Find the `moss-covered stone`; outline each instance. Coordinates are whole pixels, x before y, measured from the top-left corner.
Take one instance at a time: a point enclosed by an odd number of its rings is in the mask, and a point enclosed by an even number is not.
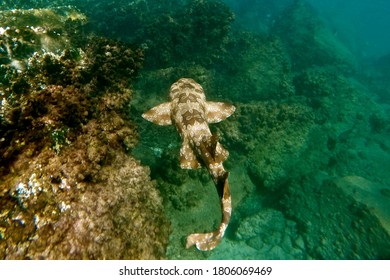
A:
[[[371,215],[367,207],[358,203],[345,195],[343,191],[334,184],[325,178],[317,177],[317,183],[311,179],[299,182],[295,182],[287,189],[285,198],[281,203],[288,217],[293,217],[297,222],[299,231],[302,232],[308,255],[315,259],[380,259],[388,257],[390,245],[388,235],[378,221],[378,220]],[[301,211],[303,207],[306,211]]]
[[[321,21],[313,8],[304,0],[297,0],[281,14],[271,30],[272,33],[278,35],[286,43],[293,62],[293,68],[299,71],[307,67],[332,65],[336,65],[341,70],[349,72],[356,67],[356,60],[352,54],[331,32]]]
[[[43,50],[47,52],[61,53],[65,48],[70,46],[70,41],[65,28],[65,23],[71,21],[86,22],[86,16],[70,6],[56,9],[38,9],[20,10],[22,9],[0,11],[0,44],[2,51],[1,56],[3,57],[2,64],[9,64],[19,70],[23,70],[27,62],[26,60],[35,52]]]
[[[1,96],[1,110],[0,129],[2,136],[0,143],[1,162],[0,171],[0,258],[7,259],[160,259],[165,257],[169,226],[162,210],[162,201],[154,183],[150,179],[149,170],[127,153],[137,143],[138,133],[127,112],[132,95],[130,83],[142,65],[143,55],[141,51],[117,41],[94,37],[77,40],[86,44],[73,47],[68,36],[84,35],[73,31],[71,35],[60,36],[59,42],[66,42],[63,46],[54,40],[56,51],[51,53],[52,41],[38,41],[33,47],[42,47],[42,49],[24,53],[25,68],[17,68],[11,63],[3,64],[2,69],[7,75],[0,84]],[[48,14],[57,19],[61,29],[66,29],[67,24],[62,19],[63,14],[71,18],[71,13],[46,10]],[[41,17],[41,11],[28,10],[25,24],[34,16]],[[27,42],[22,35],[14,41]],[[7,54],[14,60],[14,52]]]

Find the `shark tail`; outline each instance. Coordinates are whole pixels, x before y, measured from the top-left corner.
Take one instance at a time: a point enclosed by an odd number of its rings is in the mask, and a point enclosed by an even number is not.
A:
[[[223,214],[222,221],[217,231],[206,233],[198,233],[192,234],[187,237],[187,241],[186,246],[187,249],[194,245],[195,245],[198,250],[204,251],[208,251],[214,249],[221,241],[223,237],[230,220],[232,207],[231,204],[231,197],[229,185],[227,176],[226,175],[223,187],[223,194],[221,200],[222,212]]]

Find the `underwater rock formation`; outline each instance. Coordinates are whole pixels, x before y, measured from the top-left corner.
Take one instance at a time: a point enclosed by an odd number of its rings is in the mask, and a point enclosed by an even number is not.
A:
[[[10,10],[0,11],[0,32],[1,40],[0,45],[1,65],[8,64],[19,70],[23,70],[27,62],[26,60],[31,57],[34,52],[42,50],[49,52],[58,53],[70,46],[69,36],[67,36],[65,26],[70,22],[79,22],[86,23],[86,16],[73,8],[69,7],[62,7],[64,8],[50,9],[14,10]]]
[[[304,248],[302,237],[297,234],[296,224],[292,221],[284,218],[282,212],[271,209],[264,209],[253,215],[245,217],[240,223],[238,228],[235,234],[235,238],[240,241],[244,241],[246,245],[251,247],[259,251],[267,252],[267,254],[258,258],[264,257],[272,259],[301,259],[305,257]]]
[[[364,204],[369,210],[371,214],[377,218],[385,230],[390,234],[390,209],[388,206],[390,202],[390,188],[380,184],[374,183],[362,177],[358,176],[344,176],[346,177],[339,178],[335,180],[335,184],[348,195],[358,202]]]
[[[220,93],[240,102],[246,102],[262,100],[278,100],[288,98],[295,94],[295,90],[293,84],[293,75],[290,58],[281,39],[274,36],[249,34],[244,32],[235,32],[230,35],[230,39],[228,47],[230,51],[222,58],[220,63],[217,67],[218,71],[215,75],[213,87],[220,89]]]
[[[135,41],[141,44],[145,44],[147,57],[146,61],[146,66],[156,69],[172,66],[177,66],[184,63],[190,64],[209,65],[219,61],[226,51],[229,32],[231,23],[234,19],[234,15],[227,6],[220,1],[206,1],[193,0],[185,1],[185,5],[179,5],[172,10],[163,12],[159,11],[157,15],[149,14],[147,16],[148,22],[143,23],[142,27],[138,30]]]
[[[234,19],[234,15],[223,1],[215,0],[204,1],[200,0],[168,0],[164,1],[152,0],[142,0],[130,1],[124,0],[112,1],[90,0],[81,1],[73,0],[67,0],[66,3],[74,6],[81,10],[87,15],[89,20],[84,28],[105,37],[118,39],[142,45],[145,51],[145,67],[156,69],[164,67],[177,66],[183,63],[192,64],[209,65],[218,61],[223,54],[227,52],[226,46],[231,23]],[[63,1],[54,0],[43,3],[33,3],[37,6],[48,6],[63,5]],[[7,6],[24,7],[28,6],[20,0]]]
[[[285,192],[285,198],[280,202],[287,216],[292,217],[297,223],[297,227],[302,234],[306,249],[307,254],[315,259],[387,259],[389,256],[390,240],[388,234],[380,224],[377,218],[371,214],[368,208],[345,194],[343,190],[334,183],[330,181],[325,174],[318,174],[307,179],[292,183]]]
[[[2,78],[0,85],[1,97],[0,126],[1,137],[0,144],[1,163],[0,170],[0,258],[8,259],[164,259],[169,226],[162,212],[162,202],[154,183],[150,180],[148,168],[143,166],[128,153],[138,141],[138,134],[135,126],[127,114],[132,94],[130,83],[143,63],[143,51],[116,41],[94,37],[78,38],[77,43],[86,42],[81,46],[73,47],[71,37],[65,30],[71,25],[72,36],[84,36],[75,31],[71,16],[63,22],[64,10],[45,10],[59,25],[54,26],[55,32],[51,28],[50,22],[40,22],[42,10],[12,11],[23,15],[35,26],[22,34],[17,32],[21,28],[16,24],[2,27],[1,41],[8,42],[13,33],[20,34],[11,38],[17,48],[8,48],[1,66]],[[26,67],[17,67],[11,62],[16,57],[22,59]],[[44,40],[46,34],[54,34],[58,41]],[[15,56],[23,46],[30,47],[20,56]]]
[[[295,0],[294,3],[281,14],[271,29],[271,33],[279,36],[286,44],[292,59],[294,70],[300,70],[309,67],[331,65],[337,65],[338,68],[348,72],[352,70],[356,67],[356,61],[350,50],[341,43],[321,21],[313,8],[304,0]]]
[[[264,33],[268,32],[268,31],[282,11],[295,0],[280,0],[276,1],[262,0],[224,0],[232,9],[236,13],[240,15],[237,18],[237,22],[242,29],[249,30],[254,33]]]
[[[390,81],[388,78],[390,75],[390,53],[377,59],[371,65],[371,63],[365,66],[371,71],[364,72],[362,71],[361,75],[365,82],[365,84],[369,85],[371,90],[377,94],[381,102],[388,104],[390,103]]]
[[[238,156],[243,153],[247,155],[246,165],[249,174],[252,180],[255,185],[275,190],[282,187],[284,182],[292,176],[290,170],[295,168],[296,162],[299,158],[306,145],[306,139],[308,134],[314,123],[314,114],[310,109],[298,103],[289,102],[283,103],[272,102],[254,102],[250,104],[239,104],[237,112],[235,117],[235,121],[220,125],[218,131],[230,147],[234,147],[232,154],[236,151]]]

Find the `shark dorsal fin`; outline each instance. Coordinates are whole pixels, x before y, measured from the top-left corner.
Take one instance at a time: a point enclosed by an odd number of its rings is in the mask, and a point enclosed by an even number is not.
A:
[[[235,109],[236,108],[232,105],[227,103],[221,102],[213,102],[210,101],[206,102],[206,112],[207,122],[210,123],[217,123],[225,119],[234,113]]]
[[[171,102],[165,102],[163,103],[158,105],[152,108],[148,111],[143,114],[142,115],[143,118],[155,124],[160,125],[170,125],[172,124],[171,115]]]

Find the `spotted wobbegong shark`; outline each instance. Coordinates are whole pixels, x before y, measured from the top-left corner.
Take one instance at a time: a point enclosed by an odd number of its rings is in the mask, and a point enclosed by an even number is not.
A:
[[[174,124],[182,139],[182,145],[180,151],[180,166],[184,169],[194,169],[199,168],[203,165],[207,168],[214,182],[221,200],[222,212],[222,220],[217,230],[209,233],[198,233],[190,234],[187,238],[186,248],[189,248],[194,245],[200,250],[205,251],[214,249],[221,241],[223,237],[230,220],[232,210],[231,201],[231,197],[228,180],[229,173],[223,168],[223,162],[228,158],[228,151],[224,149],[218,140],[218,136],[212,134],[209,128],[209,123],[217,123],[232,115],[236,108],[233,105],[221,102],[216,102],[206,101],[206,97],[202,86],[190,78],[181,78],[171,86],[169,94],[171,101],[160,104],[154,107],[141,116],[147,120],[158,125],[169,125]]]

